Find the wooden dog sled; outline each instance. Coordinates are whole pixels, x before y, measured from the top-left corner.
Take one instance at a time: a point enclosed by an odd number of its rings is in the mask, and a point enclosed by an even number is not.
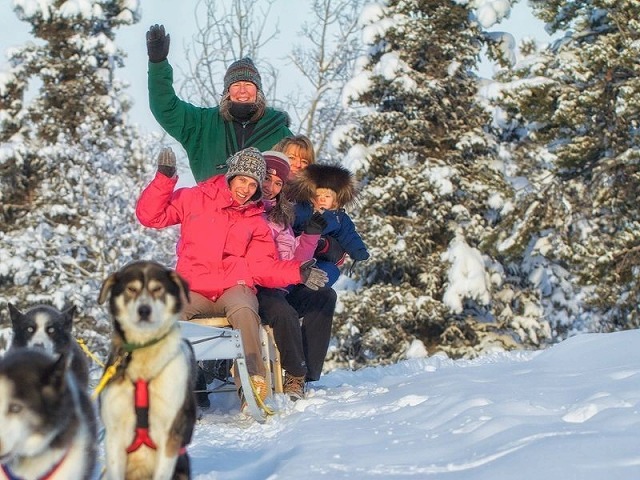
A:
[[[207,317],[205,318],[194,318],[189,321],[180,321],[182,336],[189,340],[194,349],[196,360],[219,360],[230,359],[234,361],[235,374],[238,375],[244,392],[249,412],[258,422],[262,423],[266,420],[267,412],[259,405],[252,393],[250,377],[247,368],[240,330],[232,329],[226,317]],[[262,325],[261,329],[262,359],[265,366],[268,392],[283,393],[283,374],[280,362],[280,356],[273,335],[271,327]]]

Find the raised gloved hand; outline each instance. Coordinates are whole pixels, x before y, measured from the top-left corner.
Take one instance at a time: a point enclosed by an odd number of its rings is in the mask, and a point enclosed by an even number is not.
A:
[[[323,216],[321,212],[314,212],[306,224],[303,232],[308,234],[313,235],[321,234],[327,226],[327,220]]]
[[[147,32],[146,37],[147,49],[149,61],[153,63],[157,63],[166,59],[168,55],[170,43],[170,35],[165,34],[165,30],[163,25],[154,24]]]
[[[176,157],[174,153],[170,147],[166,147],[161,150],[158,156],[157,163],[157,171],[170,178],[176,174]]]
[[[328,281],[327,273],[320,269],[314,266],[316,262],[314,258],[301,264],[300,268],[301,282],[311,290],[317,290],[325,285]]]

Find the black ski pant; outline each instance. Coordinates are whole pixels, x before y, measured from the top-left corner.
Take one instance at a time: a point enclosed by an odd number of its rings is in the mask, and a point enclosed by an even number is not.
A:
[[[262,322],[272,327],[284,370],[294,376],[305,376],[307,381],[319,381],[329,345],[333,318],[337,297],[336,292],[330,287],[324,287],[317,290],[312,290],[303,285],[295,285],[289,292],[277,289],[258,288],[259,312]],[[302,316],[302,325],[299,323]]]

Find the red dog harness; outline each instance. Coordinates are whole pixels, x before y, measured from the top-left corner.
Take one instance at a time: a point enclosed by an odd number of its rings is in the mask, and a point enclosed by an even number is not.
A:
[[[149,435],[149,427],[148,416],[149,406],[148,383],[142,379],[138,379],[135,383],[135,390],[134,394],[136,418],[136,434],[130,446],[126,449],[127,453],[131,453],[137,450],[140,446],[145,445],[154,450],[158,448]]]
[[[149,405],[148,384],[145,380],[139,379],[135,383],[134,402],[136,414],[136,431],[135,436],[131,444],[126,450],[128,454],[137,451],[143,444],[156,451],[157,446],[151,438],[149,434]],[[186,453],[186,447],[182,446],[179,452],[181,454]]]

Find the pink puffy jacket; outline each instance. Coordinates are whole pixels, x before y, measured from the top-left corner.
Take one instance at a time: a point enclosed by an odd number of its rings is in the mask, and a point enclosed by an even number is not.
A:
[[[303,261],[309,260],[314,257],[314,253],[320,237],[320,233],[316,235],[304,233],[296,237],[291,226],[285,226],[275,222],[271,221],[267,218],[267,222],[271,230],[280,259],[285,260],[291,260],[293,259]],[[262,200],[266,214],[276,205],[276,200]]]
[[[261,202],[251,202],[242,206],[234,204],[225,176],[218,175],[190,188],[183,188],[173,191],[177,180],[157,173],[151,183],[145,188],[137,202],[136,215],[143,226],[157,229],[179,224],[181,228],[179,241],[176,248],[177,258],[176,270],[189,284],[190,289],[214,300],[225,290],[237,284],[243,284],[255,290],[257,284],[270,288],[282,287],[301,282],[300,261],[282,261],[278,258],[271,230],[263,216],[264,210]]]

